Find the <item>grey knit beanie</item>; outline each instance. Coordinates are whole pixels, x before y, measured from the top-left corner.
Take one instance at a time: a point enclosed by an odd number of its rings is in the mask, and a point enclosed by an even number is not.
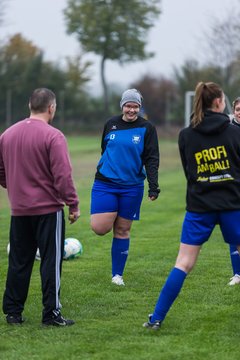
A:
[[[128,102],[132,102],[137,103],[140,107],[142,104],[142,96],[138,90],[134,89],[129,89],[125,91],[124,91],[122,95],[122,97],[120,103],[120,108],[122,109],[123,106]]]

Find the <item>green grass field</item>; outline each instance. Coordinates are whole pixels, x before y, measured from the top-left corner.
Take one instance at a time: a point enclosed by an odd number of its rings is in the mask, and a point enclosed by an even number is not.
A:
[[[142,323],[147,320],[148,313],[152,312],[160,290],[169,272],[173,266],[178,251],[181,226],[185,210],[185,181],[181,167],[176,141],[160,140],[161,159],[160,176],[161,195],[157,201],[149,203],[146,192],[142,206],[141,221],[133,223],[130,250],[124,278],[126,286],[120,288],[111,284],[111,264],[110,260],[111,234],[98,238],[89,228],[89,206],[90,192],[96,165],[100,152],[100,137],[72,137],[68,139],[76,184],[81,204],[81,217],[77,223],[67,227],[67,237],[74,237],[80,240],[84,248],[83,256],[75,260],[64,261],[63,268],[61,292],[62,312],[64,316],[74,319],[77,323],[69,328],[42,328],[41,323],[41,314],[42,310],[39,269],[39,262],[35,262],[28,298],[25,307],[24,315],[27,319],[23,326],[14,327],[6,324],[4,315],[0,315],[0,359],[9,360],[37,359],[46,360],[60,359],[135,360],[157,359],[166,360],[208,360],[239,359],[239,317],[238,310],[240,295],[240,286],[231,287],[227,286],[231,274],[231,270],[228,246],[223,241],[218,228],[214,232],[210,240],[202,250],[196,267],[186,280],[182,292],[170,311],[159,332],[152,332],[142,328]],[[9,208],[5,190],[0,188],[0,304],[4,290],[7,267],[7,256],[6,249],[8,241],[9,215]]]

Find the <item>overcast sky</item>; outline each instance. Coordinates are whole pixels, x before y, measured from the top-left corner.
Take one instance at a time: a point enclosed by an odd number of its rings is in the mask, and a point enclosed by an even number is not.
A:
[[[118,84],[121,88],[125,88],[132,82],[139,79],[146,74],[171,76],[174,67],[180,67],[183,63],[185,59],[198,56],[201,61],[204,59],[204,52],[199,50],[203,47],[204,35],[211,25],[214,19],[222,19],[227,12],[233,11],[237,4],[240,4],[239,0],[161,0],[161,7],[162,13],[149,34],[149,42],[146,50],[155,52],[155,57],[147,61],[129,64],[125,65],[121,67],[117,62],[112,62],[108,61],[106,65],[106,74],[108,83]],[[45,60],[58,61],[64,61],[65,56],[72,56],[78,52],[79,46],[73,35],[66,35],[66,30],[64,22],[63,11],[67,4],[67,0],[8,0],[5,12],[5,25],[1,27],[0,38],[6,41],[7,37],[19,32],[28,40],[32,41],[35,45],[44,51]],[[89,55],[84,59],[94,61],[94,65],[91,68],[91,75],[93,79],[90,87],[100,89],[99,58],[93,55]]]

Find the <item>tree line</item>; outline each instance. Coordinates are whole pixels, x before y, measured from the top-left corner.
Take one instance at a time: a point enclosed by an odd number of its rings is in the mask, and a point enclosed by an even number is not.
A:
[[[102,58],[100,71],[103,87],[103,96],[94,96],[88,92],[88,83],[91,79],[91,63],[84,60],[84,56],[80,52],[74,58],[66,57],[64,65],[44,60],[44,52],[29,40],[25,38],[19,33],[14,35],[5,43],[0,45],[0,127],[4,128],[28,115],[28,105],[26,100],[34,88],[43,86],[48,87],[56,93],[58,102],[58,110],[56,114],[56,125],[69,131],[73,129],[96,130],[101,127],[106,118],[119,112],[119,100],[121,92],[107,84],[104,71],[107,59],[115,60],[121,63],[146,59],[154,55],[144,51],[147,40],[146,35],[149,29],[154,25],[154,21],[161,13],[159,5],[161,1],[153,0],[130,0],[122,2],[115,0],[101,1],[97,1],[77,0],[68,0],[64,15],[68,33],[77,35],[81,51],[94,52]],[[231,101],[240,94],[240,31],[238,22],[239,10],[226,15],[222,21],[215,21],[208,30],[204,40],[205,46],[205,61],[200,63],[195,57],[188,58],[181,67],[173,69],[173,75],[169,78],[153,72],[140,77],[135,83],[126,84],[126,87],[136,87],[142,93],[144,100],[144,111],[148,118],[158,126],[171,125],[184,125],[185,92],[194,89],[198,81],[213,81],[219,83],[226,93]],[[135,15],[141,13],[141,19],[135,20]],[[134,9],[134,14],[128,10]]]

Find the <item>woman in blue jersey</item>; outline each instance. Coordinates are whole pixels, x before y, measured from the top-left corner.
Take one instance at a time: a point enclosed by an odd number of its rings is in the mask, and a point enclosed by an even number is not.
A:
[[[114,117],[107,121],[104,127],[101,146],[102,150],[92,190],[91,205],[91,228],[98,235],[104,235],[113,230],[113,236],[111,252],[112,260],[112,283],[118,285],[125,285],[123,279],[123,274],[128,254],[130,239],[130,231],[133,220],[139,220],[140,210],[144,189],[144,179],[147,177],[149,187],[148,194],[150,200],[153,201],[157,198],[160,192],[158,182],[159,154],[159,150],[157,133],[155,127],[148,121],[140,116],[139,114],[142,103],[142,95],[135,89],[128,89],[122,95],[120,103],[122,114]]]
[[[233,275],[230,280],[229,285],[231,286],[240,284],[240,257],[236,246],[234,245],[229,245],[230,255],[233,273]],[[233,113],[232,124],[237,126],[240,127],[240,97],[239,97],[234,100],[232,105],[233,111]]]
[[[201,247],[209,238],[215,226],[219,225],[225,242],[236,246],[240,252],[240,228],[239,224],[240,214],[240,128],[232,125],[228,116],[223,113],[225,106],[225,97],[223,91],[217,84],[211,82],[205,83],[201,82],[196,86],[193,108],[193,113],[189,127],[181,130],[178,141],[180,154],[183,168],[187,182],[186,213],[182,228],[181,241],[179,251],[175,265],[168,277],[166,282],[161,291],[153,313],[149,317],[148,322],[144,323],[144,327],[155,330],[159,329],[169,310],[180,292],[187,275],[193,268],[197,260]]]

